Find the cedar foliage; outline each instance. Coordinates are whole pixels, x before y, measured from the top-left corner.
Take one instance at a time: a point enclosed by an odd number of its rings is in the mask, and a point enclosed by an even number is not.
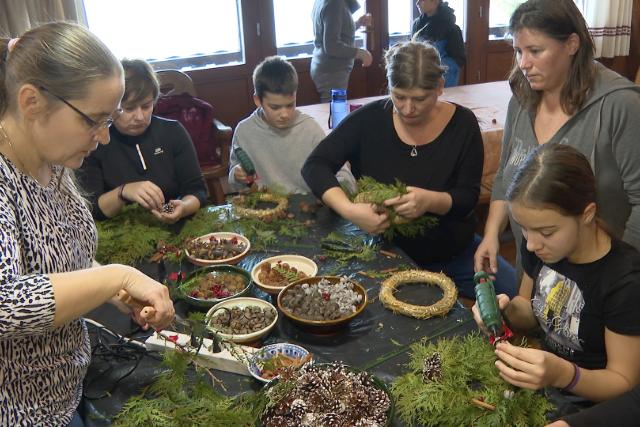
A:
[[[397,414],[404,423],[411,426],[501,426],[505,425],[521,427],[542,426],[547,424],[546,415],[553,407],[541,394],[529,390],[514,388],[500,377],[494,363],[496,359],[493,348],[484,337],[476,333],[460,338],[442,339],[435,343],[422,342],[411,345],[412,355],[408,366],[409,372],[395,380],[390,390],[395,399]],[[435,353],[440,353],[442,368],[442,378],[438,381],[423,382],[423,369],[425,360]],[[483,397],[484,401],[497,407],[493,412],[471,405],[470,399]],[[504,391],[513,389],[515,393],[512,399],[505,398]]]
[[[264,397],[259,394],[250,393],[234,398],[225,396],[217,392],[211,385],[210,381],[204,372],[196,371],[195,378],[187,377],[187,372],[192,356],[185,352],[167,351],[164,356],[163,364],[168,370],[159,375],[155,382],[140,394],[128,400],[121,411],[116,417],[113,425],[117,427],[136,427],[140,426],[163,427],[203,426],[212,427],[247,427],[254,426],[265,405]]]
[[[125,207],[117,217],[96,223],[98,234],[98,246],[95,260],[103,264],[118,263],[132,265],[151,255],[155,250],[157,242],[170,239],[171,234],[165,225],[159,222],[152,214],[136,204]]]
[[[351,198],[352,200],[360,194],[365,196],[367,202],[374,204],[379,209],[387,212],[391,225],[382,235],[387,239],[393,239],[397,233],[408,238],[423,235],[426,230],[435,226],[438,224],[438,219],[434,216],[429,214],[425,214],[420,217],[411,220],[401,217],[401,218],[408,222],[398,223],[394,221],[399,216],[393,208],[384,206],[383,201],[403,195],[408,193],[407,186],[396,178],[395,184],[386,184],[378,182],[373,177],[364,176],[357,180],[358,188],[358,192]]]
[[[102,264],[119,263],[127,265],[135,265],[155,253],[157,244],[162,241],[181,248],[187,240],[210,233],[222,231],[239,233],[249,239],[253,250],[267,250],[284,238],[295,241],[306,235],[309,231],[301,222],[294,219],[277,219],[270,223],[250,218],[234,218],[228,208],[206,208],[198,210],[192,217],[187,220],[177,235],[171,233],[169,226],[160,222],[148,211],[136,204],[132,204],[125,207],[119,215],[110,219],[96,223],[98,231],[98,245],[96,260]]]

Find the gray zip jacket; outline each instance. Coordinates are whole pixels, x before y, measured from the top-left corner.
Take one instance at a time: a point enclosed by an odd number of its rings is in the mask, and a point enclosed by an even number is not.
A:
[[[596,82],[585,105],[561,127],[548,143],[558,143],[571,145],[583,153],[590,161],[596,176],[598,213],[615,236],[640,249],[640,88],[623,77],[596,62],[597,72]],[[506,191],[515,173],[528,154],[538,146],[533,126],[534,117],[512,96],[509,104],[505,126],[500,165],[492,190],[492,200],[504,200]],[[519,244],[522,231],[510,217],[510,224]]]

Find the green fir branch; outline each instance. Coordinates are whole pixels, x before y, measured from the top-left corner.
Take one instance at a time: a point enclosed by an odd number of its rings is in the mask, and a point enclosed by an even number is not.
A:
[[[395,184],[386,184],[378,182],[373,177],[365,176],[357,180],[358,187],[358,191],[351,199],[352,201],[361,198],[360,202],[372,203],[379,209],[388,213],[391,226],[382,234],[386,239],[391,240],[397,235],[401,235],[410,238],[423,235],[427,229],[435,227],[438,223],[438,219],[432,215],[423,215],[418,218],[410,220],[407,218],[401,217],[408,222],[396,223],[395,220],[398,215],[393,208],[384,206],[384,201],[396,197],[403,195],[408,193],[407,186],[396,178]]]
[[[483,426],[504,425],[527,426],[541,426],[546,424],[546,413],[554,407],[540,394],[526,389],[514,389],[500,377],[494,363],[496,358],[492,347],[485,338],[476,333],[462,338],[442,339],[435,343],[421,342],[411,346],[412,356],[407,366],[408,372],[394,381],[391,390],[396,400],[397,413],[403,422],[408,425],[432,426],[453,425]],[[439,353],[442,364],[442,379],[424,382],[422,372],[424,361],[435,353]],[[483,397],[484,401],[497,407],[495,411],[488,411],[470,404],[471,398]],[[505,397],[505,390],[511,390],[515,392],[512,398]]]
[[[357,260],[365,262],[374,260],[378,250],[377,245],[369,245],[362,236],[352,236],[333,231],[325,237],[321,239],[321,246],[324,255],[337,261],[338,263],[343,264],[353,260]]]

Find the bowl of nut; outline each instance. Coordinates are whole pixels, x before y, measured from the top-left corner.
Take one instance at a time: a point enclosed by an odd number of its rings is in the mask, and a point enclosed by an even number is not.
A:
[[[229,265],[219,265],[197,269],[188,276],[178,285],[178,289],[183,299],[191,305],[200,308],[210,308],[219,302],[224,300],[243,295],[249,291],[252,282],[249,273],[245,270],[235,266]]]
[[[229,232],[218,232],[207,234],[191,240],[186,244],[185,250],[185,254],[191,263],[200,266],[204,266],[224,264],[236,264],[247,255],[250,249],[250,243],[248,239],[240,234]]]
[[[218,335],[221,339],[231,341],[237,343],[245,343],[255,341],[266,335],[276,325],[278,318],[278,314],[276,308],[268,302],[257,298],[243,297],[239,297],[221,302],[213,306],[206,314],[206,322],[207,328]]]
[[[365,288],[357,282],[346,277],[326,276],[316,276],[295,281],[284,288],[278,296],[278,307],[283,315],[295,323],[313,332],[323,333],[330,332],[347,324],[362,312],[367,304],[367,293]]]
[[[294,367],[300,367],[305,364],[312,361],[312,356],[310,352],[301,346],[289,343],[277,343],[265,346],[252,355],[249,361],[248,369],[253,377],[262,382],[268,382],[277,377],[282,370]]]
[[[315,276],[318,270],[316,263],[312,260],[303,256],[297,255],[280,255],[264,259],[254,266],[251,272],[251,277],[256,286],[265,292],[276,296],[285,286],[297,280]]]

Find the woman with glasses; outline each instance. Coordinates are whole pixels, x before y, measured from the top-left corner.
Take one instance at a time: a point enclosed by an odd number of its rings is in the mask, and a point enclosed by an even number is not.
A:
[[[122,102],[123,109],[115,118],[114,125],[110,130],[111,144],[101,146],[87,158],[79,177],[92,202],[94,217],[104,219],[117,215],[127,203],[136,203],[148,210],[163,223],[173,223],[196,212],[206,201],[206,189],[193,144],[187,132],[179,122],[161,118],[151,115],[159,94],[159,83],[151,66],[143,60],[122,60],[125,77],[125,90]]]
[[[122,67],[115,57],[97,38],[80,26],[64,23],[52,23],[30,30],[18,39],[0,39],[0,413],[0,425],[84,425],[76,410],[82,395],[82,382],[91,358],[91,349],[86,327],[81,316],[124,291],[141,302],[145,308],[131,313],[140,324],[162,329],[173,320],[174,310],[166,288],[133,268],[120,265],[94,266],[92,261],[96,250],[96,228],[86,203],[76,187],[71,169],[79,168],[86,157],[100,145],[109,143],[108,128],[120,103],[124,88]]]

